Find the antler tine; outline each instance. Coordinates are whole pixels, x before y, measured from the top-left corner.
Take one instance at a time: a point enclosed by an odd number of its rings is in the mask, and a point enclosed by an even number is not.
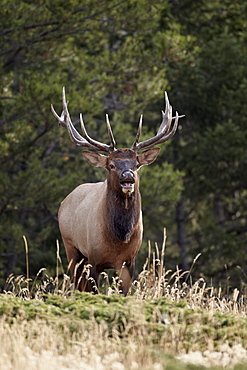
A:
[[[172,108],[169,102],[168,96],[166,90],[165,92],[165,101],[166,103],[165,108],[165,112],[162,111],[162,122],[157,133],[158,134],[159,134],[164,131],[165,132],[167,133],[169,130],[171,125],[172,119]]]
[[[62,102],[63,100],[63,110],[61,114],[61,116],[59,116],[55,110],[53,105],[51,103],[51,110],[53,114],[57,119],[58,120],[58,124],[64,127],[67,127],[67,124],[66,119],[68,115],[69,117],[68,108],[67,110],[68,101],[66,104],[65,91],[63,87]]]
[[[142,126],[143,115],[141,114],[140,118],[139,123],[137,134],[134,142],[131,148],[131,150],[134,150],[135,151],[141,134]]]
[[[61,121],[63,118],[63,122],[60,121],[62,126],[67,128],[69,135],[72,141],[76,143],[76,145],[81,146],[87,146],[87,142],[86,141],[78,132],[75,128],[71,120],[70,115],[68,109],[68,102],[66,101],[65,88],[64,86],[62,92],[62,97],[63,111],[61,115]]]
[[[157,141],[155,145],[163,143],[167,141],[174,136],[175,133],[177,129],[179,117],[180,118],[184,117],[184,115],[179,116],[178,113],[179,112],[176,112],[176,116],[172,118],[175,118],[175,121],[172,129],[169,133],[168,135],[164,136],[160,139]]]
[[[69,135],[72,141],[76,143],[76,145],[84,145],[86,142],[81,135],[77,132],[72,123],[70,119],[69,113],[67,107],[67,105],[65,97],[65,93],[63,90],[63,110],[61,116],[58,115],[54,108],[52,104],[51,105],[51,110],[53,114],[56,118],[58,120],[58,124],[62,126],[67,128]]]
[[[55,110],[52,104],[51,107],[52,112],[58,121],[58,123],[64,127],[66,127],[68,132],[71,139],[76,145],[89,148],[90,149],[103,151],[108,153],[112,151],[113,149],[111,145],[107,145],[99,142],[90,138],[86,131],[82,117],[82,115],[80,115],[80,119],[82,131],[82,137],[79,133],[75,128],[71,120],[68,109],[68,103],[66,102],[65,89],[63,86],[62,94],[62,98],[63,110],[61,116],[58,115]]]
[[[82,132],[83,137],[85,138],[87,142],[91,144],[94,148],[94,150],[96,149],[102,151],[108,152],[112,151],[111,146],[101,143],[93,139],[87,134],[83,120],[82,115],[81,113],[80,115],[80,120]]]
[[[184,117],[183,115],[181,116],[180,117],[176,111],[176,116],[172,118],[172,106],[170,105],[167,93],[165,91],[165,95],[166,107],[165,112],[162,111],[162,118],[163,116],[162,122],[159,128],[157,133],[154,137],[144,141],[137,144],[138,141],[136,137],[136,139],[132,147],[132,150],[136,151],[136,152],[142,149],[146,149],[150,147],[164,142],[170,139],[175,133],[177,129],[178,123],[178,119]],[[172,121],[175,117],[175,120],[172,130],[169,132],[171,125]],[[138,133],[137,135],[138,139],[139,139]],[[139,133],[139,128],[138,131]]]
[[[51,110],[53,114],[58,121],[58,124],[64,126],[64,121],[62,120],[62,116],[60,117],[55,110],[53,105],[51,103]]]
[[[110,146],[113,151],[116,150],[116,142],[114,138],[110,123],[108,114],[106,114],[106,120],[108,132],[111,142]]]

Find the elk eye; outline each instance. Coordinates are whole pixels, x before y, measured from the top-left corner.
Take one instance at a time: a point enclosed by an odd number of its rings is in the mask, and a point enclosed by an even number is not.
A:
[[[113,169],[116,167],[112,164],[109,164],[109,166],[112,170]]]

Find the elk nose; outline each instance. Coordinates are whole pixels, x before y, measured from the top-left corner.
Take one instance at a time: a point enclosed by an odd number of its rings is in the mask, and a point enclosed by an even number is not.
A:
[[[120,181],[124,181],[122,180],[133,182],[135,181],[135,175],[133,171],[131,170],[127,170],[123,172],[122,173],[120,179]]]

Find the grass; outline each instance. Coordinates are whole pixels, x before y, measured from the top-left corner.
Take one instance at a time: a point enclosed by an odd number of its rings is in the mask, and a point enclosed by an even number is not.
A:
[[[68,275],[62,272],[63,279],[59,279],[61,268],[61,260],[59,256],[59,246],[57,246],[57,275],[54,279],[45,275],[42,268],[33,282],[28,276],[10,276],[7,282],[5,294],[0,295],[0,330],[1,346],[0,369],[40,369],[44,367],[48,369],[111,369],[115,370],[134,369],[198,370],[203,368],[214,369],[228,369],[243,370],[247,368],[247,314],[245,297],[236,289],[228,297],[224,296],[221,289],[210,287],[201,279],[193,283],[191,278],[193,265],[186,277],[179,271],[166,271],[164,264],[165,241],[160,252],[156,244],[155,254],[151,260],[151,249],[144,268],[132,285],[130,295],[126,298],[120,295],[117,277],[110,283],[107,274],[102,275],[102,292],[97,295],[76,292]]]

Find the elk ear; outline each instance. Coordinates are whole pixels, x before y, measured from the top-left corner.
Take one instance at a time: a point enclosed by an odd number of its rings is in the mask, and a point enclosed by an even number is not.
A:
[[[109,157],[100,154],[88,151],[82,151],[82,154],[90,164],[96,167],[101,167],[105,168],[107,164],[107,158]]]
[[[160,151],[160,148],[154,148],[147,150],[142,153],[138,155],[138,161],[140,165],[140,166],[147,165],[151,164],[157,157]]]

